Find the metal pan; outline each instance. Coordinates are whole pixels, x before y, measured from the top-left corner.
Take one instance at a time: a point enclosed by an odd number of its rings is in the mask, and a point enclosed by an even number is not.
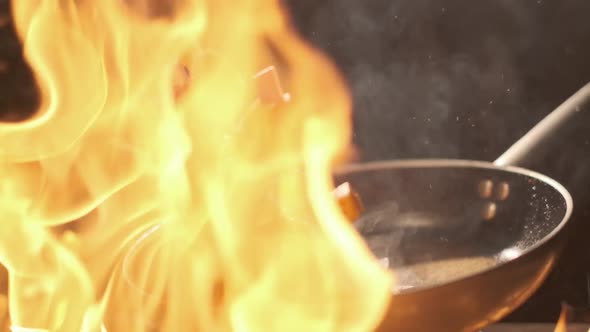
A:
[[[378,162],[347,166],[336,172],[336,182],[349,181],[363,199],[365,212],[355,224],[373,252],[381,261],[393,270],[397,280],[393,287],[390,307],[378,331],[475,331],[507,315],[526,300],[542,283],[554,265],[566,238],[564,230],[573,208],[572,198],[564,187],[547,176],[525,169],[513,166],[521,163],[576,113],[590,101],[590,85],[587,85],[538,124],[493,163],[476,161],[452,160],[411,160]]]

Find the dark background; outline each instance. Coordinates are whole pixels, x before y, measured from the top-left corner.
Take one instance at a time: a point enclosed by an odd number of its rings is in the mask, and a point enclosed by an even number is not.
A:
[[[355,101],[355,141],[361,151],[362,160],[404,158],[452,158],[493,160],[538,121],[590,79],[590,1],[584,0],[327,0],[287,0],[296,23],[303,35],[330,55],[343,71],[351,86]],[[590,272],[590,146],[590,115],[584,116],[568,132],[554,138],[559,146],[551,155],[532,162],[531,167],[558,179],[573,193],[576,205],[568,247],[559,265],[539,292],[508,320],[555,322],[562,300],[579,307],[588,305],[588,276]],[[37,101],[32,77],[22,58],[20,48],[10,24],[1,25],[9,13],[9,1],[0,0],[0,117],[13,120],[25,117],[32,112]]]
[[[460,158],[492,161],[547,114],[590,80],[590,1],[584,0],[341,0],[288,0],[288,5],[302,34],[332,57],[348,79],[355,99],[355,139],[363,160],[406,158]],[[568,246],[558,266],[535,296],[506,320],[515,321],[556,322],[562,300],[581,309],[590,304],[588,297],[590,264],[590,114],[576,117],[576,122],[554,137],[553,151],[547,156],[531,156],[530,167],[553,177],[564,184],[574,196],[575,206]],[[580,314],[576,320],[587,320],[588,315]]]

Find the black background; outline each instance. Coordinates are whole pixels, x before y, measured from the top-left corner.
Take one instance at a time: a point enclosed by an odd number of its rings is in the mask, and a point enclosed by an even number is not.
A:
[[[343,71],[351,86],[355,101],[355,140],[363,160],[406,158],[452,158],[493,160],[538,121],[590,79],[590,1],[582,0],[346,0],[288,0],[295,23],[305,37],[329,54]],[[567,134],[555,138],[560,146],[551,157],[537,163],[532,167],[562,181],[574,195],[576,211],[572,220],[574,230],[560,264],[539,292],[509,319],[523,321],[555,321],[562,299],[580,307],[588,304],[587,276],[590,272],[590,141],[590,114]],[[0,116],[11,119],[23,118],[32,112],[37,101],[32,77],[21,56],[21,50],[9,24],[0,28]],[[0,0],[0,15],[9,15],[8,0]]]

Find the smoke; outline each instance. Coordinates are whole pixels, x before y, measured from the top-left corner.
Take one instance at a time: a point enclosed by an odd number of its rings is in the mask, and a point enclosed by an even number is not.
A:
[[[310,40],[331,55],[343,71],[351,87],[355,103],[355,141],[364,160],[421,157],[448,157],[493,159],[515,139],[523,119],[528,120],[523,105],[522,81],[518,62],[520,54],[528,49],[534,37],[534,18],[526,4],[507,0],[474,3],[469,1],[403,0],[385,1],[328,0],[312,4],[302,0],[292,4],[298,26]]]

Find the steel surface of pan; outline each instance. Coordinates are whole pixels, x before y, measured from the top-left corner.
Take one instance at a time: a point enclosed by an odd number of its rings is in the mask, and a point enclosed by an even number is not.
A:
[[[524,302],[542,283],[554,265],[566,238],[565,229],[573,208],[573,201],[567,190],[555,180],[533,171],[509,165],[518,165],[542,145],[579,111],[590,106],[590,85],[586,85],[532,129],[493,163],[478,161],[454,160],[409,160],[376,162],[345,166],[335,173],[336,182],[349,182],[362,198],[365,210],[355,225],[375,255],[394,272],[397,280],[392,290],[392,302],[378,331],[427,331],[472,332],[500,319]]]
[[[567,191],[555,181],[534,172],[512,167],[500,168],[490,163],[454,160],[411,160],[372,163],[347,167],[337,177],[350,183],[362,198],[366,213],[355,224],[376,256],[394,270],[397,279],[390,309],[379,331],[473,331],[501,318],[523,302],[542,282],[556,259],[562,242],[558,236],[572,210],[572,201]]]

